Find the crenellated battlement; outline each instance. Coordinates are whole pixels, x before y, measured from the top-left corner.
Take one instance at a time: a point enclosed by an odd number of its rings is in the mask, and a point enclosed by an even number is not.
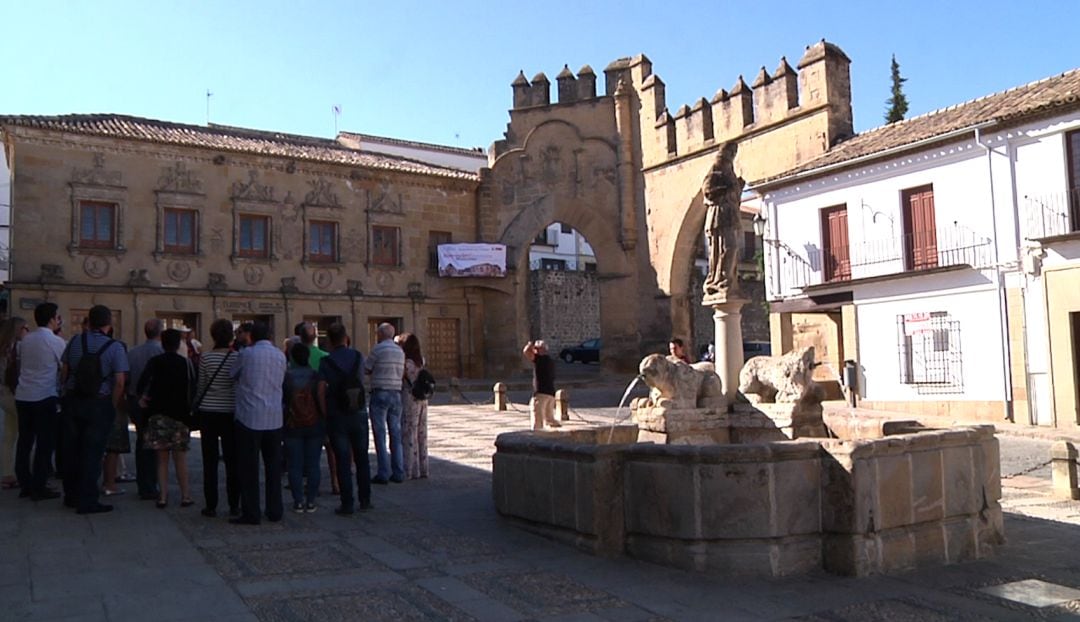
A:
[[[576,75],[565,64],[563,70],[556,76],[558,104],[562,104],[578,102],[596,98],[596,74],[589,65],[583,65]],[[536,74],[531,80],[527,80],[522,70],[511,84],[513,92],[513,109],[518,109],[550,105],[550,82],[543,72]]]

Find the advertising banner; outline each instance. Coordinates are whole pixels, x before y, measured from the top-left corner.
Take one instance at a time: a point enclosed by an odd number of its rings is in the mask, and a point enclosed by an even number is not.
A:
[[[506,246],[501,244],[466,244],[442,244],[438,246],[438,271],[440,277],[506,277]]]

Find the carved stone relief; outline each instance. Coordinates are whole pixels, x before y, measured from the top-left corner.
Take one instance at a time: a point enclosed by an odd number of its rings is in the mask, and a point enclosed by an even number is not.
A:
[[[210,272],[208,278],[207,289],[214,290],[224,290],[228,288],[225,274],[221,273],[216,273]]]
[[[158,189],[162,191],[167,191],[185,193],[202,194],[202,181],[195,175],[194,171],[188,170],[184,162],[177,162],[171,166],[162,167],[162,173],[158,180]]]
[[[104,257],[94,255],[86,256],[83,264],[83,268],[86,275],[95,279],[100,279],[106,277],[109,271],[109,261]]]
[[[290,223],[295,223],[299,217],[299,210],[293,197],[291,191],[287,191],[285,198],[283,199],[282,216],[284,220]]]
[[[242,199],[262,201],[274,201],[274,188],[269,185],[259,183],[258,180],[259,175],[258,170],[249,170],[249,179],[247,182],[237,181],[233,183],[231,192],[234,199]]]
[[[41,264],[40,269],[40,282],[47,283],[63,282],[65,279],[63,271],[63,266],[55,264]]]
[[[263,269],[259,266],[249,265],[244,268],[243,273],[245,282],[249,285],[254,286],[260,284],[263,279],[264,273]]]
[[[333,191],[333,184],[322,177],[307,182],[311,189],[305,196],[303,203],[310,206],[333,207],[340,207],[340,203],[337,195]]]
[[[359,230],[354,228],[348,230],[341,240],[342,248],[342,258],[346,260],[351,260],[358,261],[362,259],[362,242]]]
[[[129,271],[128,286],[135,287],[147,287],[151,285],[147,269],[133,269]]]
[[[217,227],[210,230],[210,247],[212,252],[216,254],[220,254],[225,252],[225,239],[224,228]]]
[[[185,261],[172,261],[167,268],[167,273],[170,279],[179,283],[185,281],[190,277],[191,271],[190,265]]]
[[[404,214],[402,194],[393,192],[389,184],[380,184],[380,189],[376,191],[368,191],[368,211],[372,212],[394,214]]]
[[[376,275],[375,281],[380,290],[384,293],[393,285],[394,280],[392,275],[386,272],[381,272]]]
[[[105,170],[105,156],[101,153],[95,153],[93,156],[93,166],[89,168],[74,168],[72,172],[71,182],[80,183],[89,185],[110,186],[120,186],[122,183],[122,174],[120,170],[112,171]]]
[[[298,293],[299,289],[296,285],[296,277],[282,277],[280,290],[284,293]]]
[[[319,269],[314,272],[312,276],[313,284],[320,289],[325,289],[331,285],[333,281],[333,275],[329,270],[323,269]]]

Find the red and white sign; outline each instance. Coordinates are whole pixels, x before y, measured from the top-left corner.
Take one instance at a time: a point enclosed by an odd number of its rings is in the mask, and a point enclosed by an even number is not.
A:
[[[904,321],[904,328],[905,336],[912,336],[916,334],[933,330],[931,322],[931,314],[927,312],[907,314],[903,315]]]

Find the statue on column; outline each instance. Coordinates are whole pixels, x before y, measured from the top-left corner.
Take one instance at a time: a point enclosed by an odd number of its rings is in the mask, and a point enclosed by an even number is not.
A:
[[[735,173],[734,162],[738,147],[737,142],[727,142],[722,145],[703,185],[703,194],[707,212],[705,224],[705,233],[708,239],[709,261],[708,271],[704,284],[705,299],[724,300],[739,298],[739,288],[736,271],[738,263],[742,229],[740,211],[742,191],[745,184],[744,180]]]

